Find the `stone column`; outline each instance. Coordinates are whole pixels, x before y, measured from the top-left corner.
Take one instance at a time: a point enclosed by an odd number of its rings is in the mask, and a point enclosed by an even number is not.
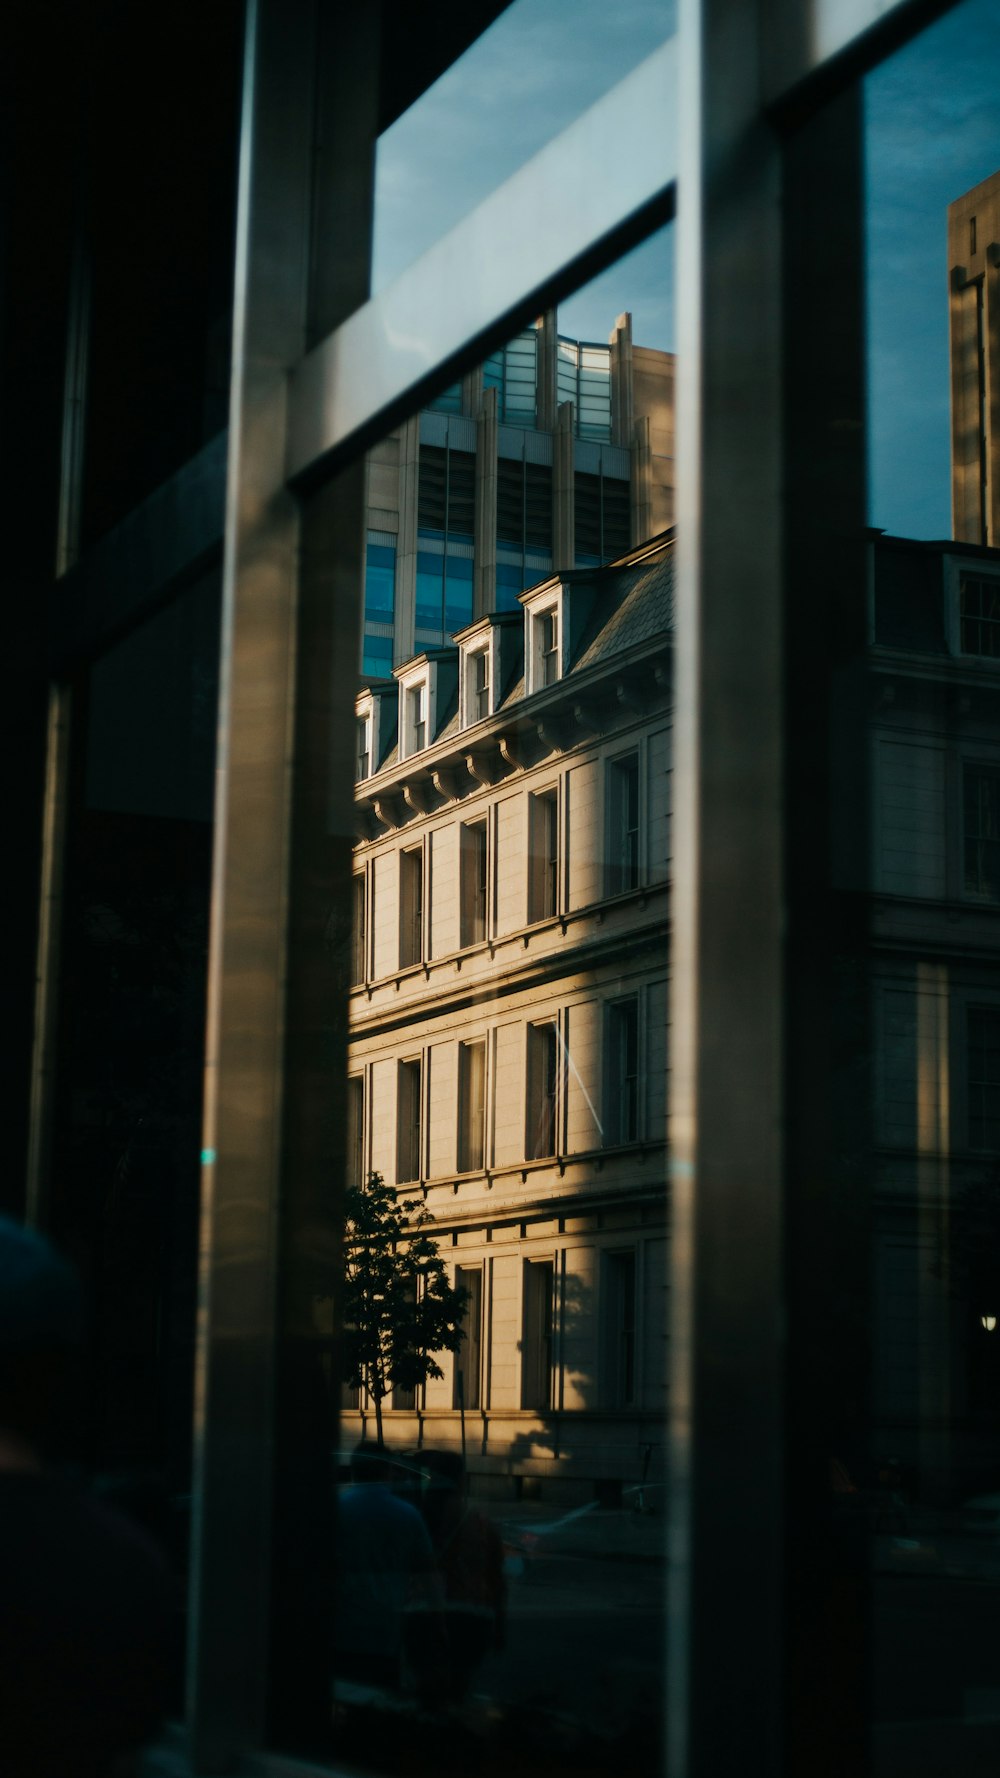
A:
[[[644,542],[653,534],[652,487],[652,456],[650,418],[647,414],[634,421],[630,450],[630,540],[633,548]]]
[[[404,421],[399,434],[399,511],[395,593],[393,661],[397,665],[411,656],[415,648],[415,626],[419,465],[419,413]]]
[[[537,332],[537,369],[536,402],[537,427],[541,431],[555,432],[557,422],[557,316],[553,309],[544,314]]]
[[[491,388],[483,392],[477,418],[475,508],[474,598],[473,607],[474,617],[478,618],[494,610],[496,606],[498,411],[497,389]]]
[[[634,404],[632,368],[632,317],[630,312],[624,312],[618,317],[610,338],[611,413],[612,443],[630,447],[633,436]]]
[[[558,572],[573,568],[575,561],[574,456],[574,402],[568,401],[558,405],[557,424],[553,444],[553,568]]]
[[[477,418],[482,397],[483,383],[483,371],[481,365],[477,365],[463,376],[461,385],[462,391],[462,414],[468,417]]]

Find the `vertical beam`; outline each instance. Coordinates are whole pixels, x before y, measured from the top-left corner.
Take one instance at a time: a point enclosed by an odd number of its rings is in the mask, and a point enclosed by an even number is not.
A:
[[[498,402],[496,388],[484,389],[477,419],[475,481],[475,572],[473,615],[478,618],[496,609],[497,541],[498,416]]]
[[[537,364],[536,419],[538,429],[544,431],[555,431],[557,424],[557,363],[558,343],[556,310],[545,311],[537,332]]]
[[[193,1762],[198,1771],[223,1768],[262,1739],[267,1678],[273,1364],[278,1259],[277,1230],[281,1144],[291,743],[297,606],[298,510],[284,483],[287,373],[305,349],[312,144],[313,8],[309,0],[248,0],[240,148],[231,400],[224,556],[220,702],[206,1045],[202,1214],[195,1392],[195,1444],[188,1706]]]
[[[651,424],[648,413],[635,419],[630,448],[630,538],[633,546],[639,545],[653,534],[652,467]]]
[[[31,1226],[45,1228],[48,1218],[51,1137],[54,1106],[60,944],[64,894],[65,844],[70,775],[70,742],[72,727],[72,687],[56,681],[50,684],[45,752],[45,779],[42,818],[42,840],[33,1041],[30,1088],[25,1215]]]
[[[419,413],[414,413],[399,428],[398,533],[394,613],[393,666],[411,657],[415,648],[415,629],[418,533],[419,471]]]
[[[48,1211],[49,1161],[54,1103],[60,942],[63,910],[65,853],[73,705],[72,687],[66,683],[50,682],[45,748],[40,881],[26,1179],[26,1216],[34,1226],[45,1227]],[[84,196],[84,173],[77,180],[68,300],[55,573],[64,576],[79,556],[90,328],[91,268]]]
[[[672,1354],[669,1445],[671,1464],[668,1588],[668,1765],[672,1778],[711,1778],[726,1770],[777,1775],[781,1765],[782,1403],[782,902],[780,238],[778,143],[760,115],[758,10],[738,0],[682,0],[679,49],[678,548],[674,878],[671,1013]]]
[[[866,494],[862,93],[856,86],[801,123],[784,142],[783,188],[785,589],[786,851],[785,1091],[786,1097],[785,1305],[787,1314],[785,1568],[787,1708],[786,1770],[812,1778],[867,1770],[866,1554],[834,1516],[830,1488],[830,1457],[846,1457],[866,1441],[870,1327],[871,1056],[869,1008],[871,966],[869,822],[868,550],[864,534]]]
[[[553,442],[553,474],[552,487],[553,509],[553,568],[558,572],[572,569],[575,564],[575,525],[574,404],[569,400],[558,407],[556,429]]]
[[[623,312],[618,317],[609,338],[612,409],[612,443],[628,447],[632,443],[634,414],[634,395],[632,365],[632,317],[630,312]]]
[[[277,1319],[268,1744],[299,1756],[320,1758],[331,1753],[329,1639],[334,1580],[334,1538],[329,1463],[338,1425],[348,1017],[350,986],[356,689],[363,579],[366,463],[358,458],[305,497],[301,513],[285,1000],[284,1091]],[[382,13],[377,2],[351,11],[322,8],[316,82],[318,160],[313,221],[310,337],[318,337],[339,325],[369,294]],[[418,429],[403,428],[411,443],[413,509],[415,501]]]

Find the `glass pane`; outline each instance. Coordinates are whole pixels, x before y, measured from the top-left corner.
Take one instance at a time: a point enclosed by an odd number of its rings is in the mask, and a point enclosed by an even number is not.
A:
[[[570,31],[565,0],[515,0],[492,25],[379,139],[376,163],[373,292],[381,290],[474,207],[671,35],[675,27],[675,0],[623,0],[611,11],[597,0],[575,0]]]
[[[53,1138],[48,1190],[50,1232],[80,1266],[90,1304],[90,1343],[79,1411],[77,1458],[84,1481],[161,1543],[177,1576],[180,1600],[187,1578],[201,1150],[201,1123],[220,607],[217,576],[199,583],[94,663],[74,702],[80,731],[69,805]],[[180,1670],[174,1674],[173,1708],[183,1706]]]
[[[996,1300],[1000,1271],[1000,926],[1000,701],[996,638],[1000,567],[993,487],[998,444],[992,389],[994,341],[1000,342],[995,264],[1000,262],[1000,137],[994,96],[1000,67],[1000,17],[988,2],[967,0],[869,77],[864,86],[870,475],[868,565],[871,587],[866,790],[872,816],[867,935],[867,1067],[872,1089],[870,1178],[871,1376],[866,1423],[841,1428],[833,1481],[842,1522],[866,1541],[872,1608],[875,1772],[985,1771],[1000,1755],[1000,1682],[991,1623],[1000,1556],[1000,1350]]]
[[[86,388],[81,392],[86,428],[82,522],[85,544],[101,536],[227,425],[236,198],[236,160],[244,8],[240,0],[220,0],[210,11],[181,0],[168,31],[158,33],[154,54],[139,14],[122,15],[113,28],[94,25],[81,76],[80,212],[80,239],[88,319]]]
[[[670,716],[666,671],[672,633],[673,377],[669,239],[659,234],[463,377],[461,413],[430,404],[376,444],[368,456],[362,662],[349,745],[357,765],[351,891],[356,909],[343,974],[349,996],[346,1271],[317,1306],[318,1395],[295,1403],[299,1433],[284,1446],[326,1461],[335,1499],[311,1496],[317,1550],[334,1524],[332,1722],[308,1748],[371,1770],[438,1771],[442,1762],[500,1773],[512,1755],[527,1773],[658,1769],[661,1726],[665,1460],[665,1115]],[[577,420],[580,383],[563,399],[557,376],[569,343],[603,403],[603,438],[588,438]],[[390,538],[396,543],[392,602],[370,591]],[[280,1711],[279,1744],[305,1749],[288,1708]],[[386,639],[393,654],[381,672],[368,671],[372,642]],[[633,290],[642,304],[642,336],[630,313]],[[342,930],[325,907],[315,930]]]

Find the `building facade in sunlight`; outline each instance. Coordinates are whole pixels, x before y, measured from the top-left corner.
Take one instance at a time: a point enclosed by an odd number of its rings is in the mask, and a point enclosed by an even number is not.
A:
[[[1000,429],[997,418],[1000,389],[997,384],[1000,340],[1000,170],[948,206],[948,246],[952,440],[951,453],[953,537],[958,541],[995,547],[1000,541]]]
[[[440,1354],[445,1375],[413,1394],[394,1396],[386,1412],[386,1438],[400,1447],[464,1443],[477,1487],[516,1494],[533,1485],[549,1498],[606,1498],[663,1473],[662,1430],[666,1380],[666,1221],[664,1201],[673,540],[668,534],[602,568],[582,568],[540,580],[508,611],[492,612],[459,629],[449,646],[423,650],[386,677],[368,679],[358,698],[357,843],[351,1031],[349,1176],[378,1172],[427,1204],[455,1280],[468,1291],[466,1337],[459,1355]],[[369,1404],[355,1397],[346,1408],[345,1438],[359,1430]]]
[[[558,333],[556,314],[549,312],[378,444],[368,455],[363,671],[385,675],[415,652],[448,643],[456,630],[493,611],[516,610],[519,593],[555,571],[598,565],[636,546],[673,523],[674,449],[674,355],[633,344],[630,314],[619,315],[608,345],[576,341]]]

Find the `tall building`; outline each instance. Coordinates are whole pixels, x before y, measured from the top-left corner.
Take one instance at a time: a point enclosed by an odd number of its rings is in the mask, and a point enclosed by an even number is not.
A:
[[[620,1499],[624,1488],[664,1480],[666,1209],[663,1190],[666,1130],[666,1032],[673,540],[670,533],[604,567],[551,575],[518,597],[514,612],[491,613],[460,629],[449,647],[425,650],[358,695],[357,810],[347,1163],[355,1181],[373,1171],[424,1199],[455,1282],[467,1289],[466,1338],[458,1355],[439,1354],[445,1375],[387,1402],[387,1437],[409,1447],[467,1444],[475,1488],[513,1497],[530,1481],[546,1499]],[[371,1404],[354,1396],[344,1409],[347,1427],[370,1418]]]
[[[519,593],[554,570],[597,566],[640,544],[672,523],[674,475],[673,411],[674,359],[671,353],[633,344],[631,314],[620,314],[606,346],[560,335],[555,313],[547,313],[378,444],[368,457],[363,671],[383,675],[418,650],[447,644],[454,632],[492,611],[516,610]]]
[[[995,546],[1000,540],[1000,274],[1000,170],[948,206],[948,242],[952,444],[951,457],[953,536],[958,541]]]

